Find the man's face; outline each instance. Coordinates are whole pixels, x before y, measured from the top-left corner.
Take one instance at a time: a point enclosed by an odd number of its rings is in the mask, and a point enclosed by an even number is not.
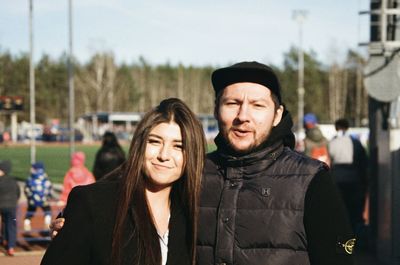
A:
[[[271,129],[279,123],[282,117],[283,109],[282,105],[275,111],[275,105],[271,96],[271,92],[266,86],[254,83],[244,82],[242,83],[236,83],[228,86],[224,89],[220,98],[219,103],[215,110],[215,115],[218,121],[221,134],[234,150],[240,153],[246,153],[258,146],[266,140],[270,133]]]

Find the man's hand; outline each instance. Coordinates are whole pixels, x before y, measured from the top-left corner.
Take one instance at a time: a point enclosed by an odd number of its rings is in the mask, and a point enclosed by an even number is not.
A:
[[[51,231],[50,232],[51,238],[53,239],[58,233],[62,228],[64,224],[65,220],[64,218],[58,218],[54,220],[53,220],[50,225],[49,227]]]

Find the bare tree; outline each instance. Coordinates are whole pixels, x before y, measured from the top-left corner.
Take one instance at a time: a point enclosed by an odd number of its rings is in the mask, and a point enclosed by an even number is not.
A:
[[[115,81],[117,68],[114,62],[114,56],[110,53],[104,53],[102,54],[95,54],[90,62],[79,74],[77,80],[77,88],[81,93],[84,106],[85,112],[95,112],[107,110],[109,111],[113,111],[113,104]]]

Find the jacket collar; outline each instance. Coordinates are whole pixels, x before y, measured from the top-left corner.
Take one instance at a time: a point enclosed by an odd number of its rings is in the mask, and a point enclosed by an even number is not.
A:
[[[230,152],[225,152],[224,148],[220,148],[220,146],[218,146],[217,152],[220,158],[223,165],[229,167],[244,167],[253,165],[259,162],[264,160],[269,161],[273,161],[280,155],[283,150],[283,145],[281,141],[280,141],[270,146],[267,146],[260,150],[251,152],[247,154],[240,156],[235,155],[228,153]]]

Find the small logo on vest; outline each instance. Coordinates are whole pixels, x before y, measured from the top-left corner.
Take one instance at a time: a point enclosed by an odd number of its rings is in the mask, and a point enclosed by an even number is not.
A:
[[[355,246],[356,239],[354,238],[347,240],[345,243],[339,242],[338,243],[339,248],[343,250],[344,250],[344,252],[350,255],[352,254]]]
[[[267,197],[271,195],[271,188],[269,187],[265,187],[261,189],[261,192],[262,196]]]

